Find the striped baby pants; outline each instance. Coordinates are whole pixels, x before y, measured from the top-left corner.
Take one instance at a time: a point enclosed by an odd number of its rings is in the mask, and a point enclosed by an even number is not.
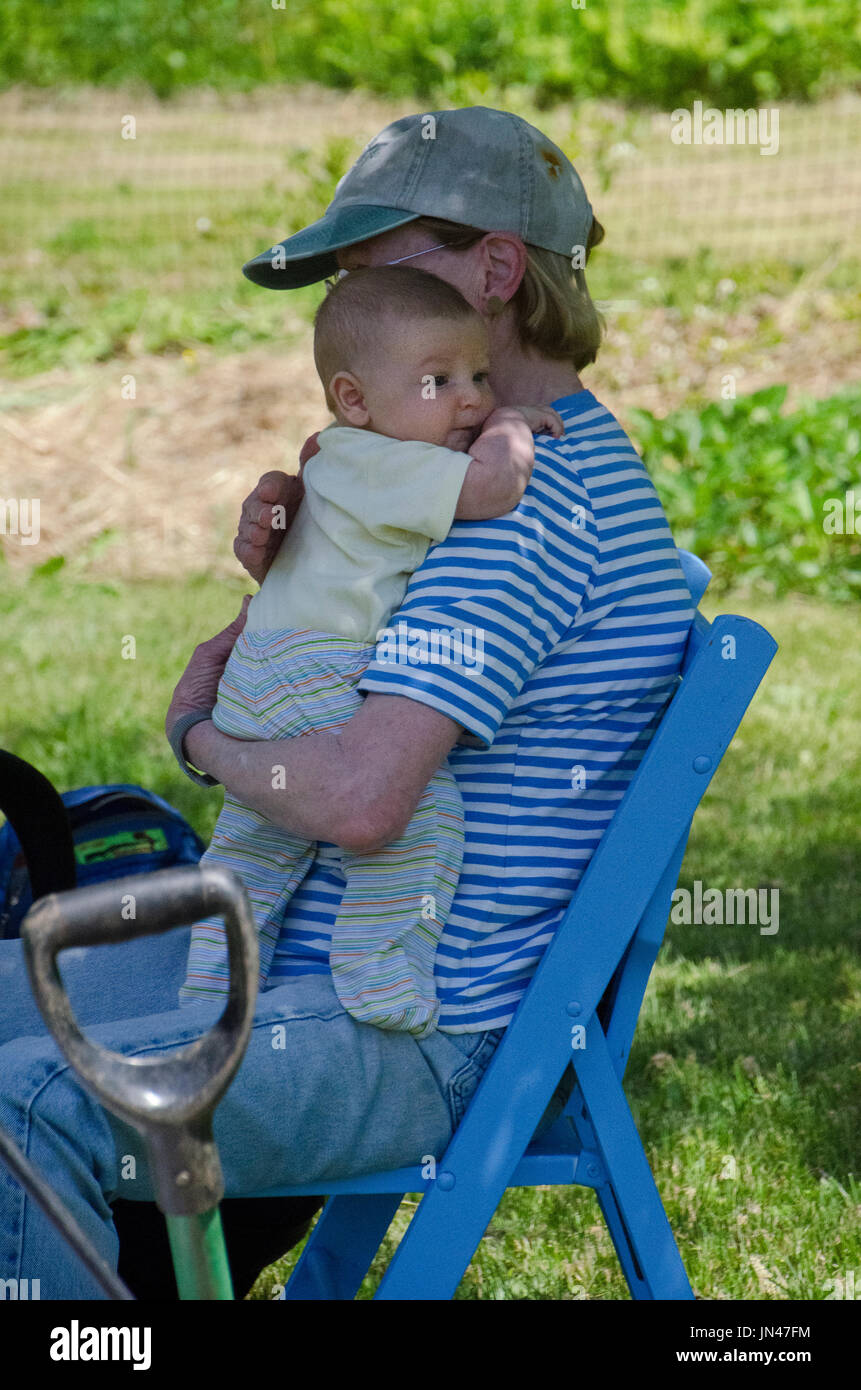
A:
[[[432,777],[404,834],[382,850],[364,855],[341,851],[346,885],[332,929],[329,960],[335,989],[343,1008],[358,1021],[424,1038],[435,1030],[439,1009],[434,982],[435,951],[457,886],[463,854],[463,804],[452,772],[444,765]],[[213,721],[223,733],[238,739],[271,740],[340,728],[363,704],[357,686],[375,647],[312,630],[242,631],[228,660],[219,687]],[[243,881],[253,908],[260,948],[260,988],[265,985],[288,902],[314,861],[316,843],[292,835],[226,793],[210,846],[200,862],[229,866]],[[193,926],[185,983],[179,993],[180,1006],[226,995],[228,978],[227,947],[222,918],[213,916]],[[279,775],[277,759],[273,758],[272,779]]]

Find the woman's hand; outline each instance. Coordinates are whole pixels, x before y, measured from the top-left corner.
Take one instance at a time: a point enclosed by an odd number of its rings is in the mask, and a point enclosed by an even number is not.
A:
[[[301,476],[291,476],[282,472],[272,471],[263,475],[251,494],[245,499],[233,548],[236,558],[250,576],[258,582],[262,582],[300,505],[304,492]]]
[[[317,440],[318,430],[307,439],[300,452],[298,477],[275,471],[268,472],[261,477],[252,493],[244,500],[238,529],[233,548],[236,558],[250,576],[261,584],[303,500],[302,469],[309,458],[319,451]]]
[[[237,638],[244,627],[250,595],[245,595],[239,614],[228,627],[197,646],[175,689],[166,717],[165,727],[168,737],[176,721],[185,714],[216,706],[219,682],[228,658]]]

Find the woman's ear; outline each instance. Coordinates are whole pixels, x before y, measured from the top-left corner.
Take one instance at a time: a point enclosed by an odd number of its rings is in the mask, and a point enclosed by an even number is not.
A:
[[[343,370],[338,372],[332,377],[328,389],[337,409],[335,413],[353,427],[360,428],[367,424],[370,418],[370,413],[366,405],[363,388],[358,378],[351,372]]]
[[[481,246],[483,257],[482,288],[486,297],[485,302],[491,314],[501,312],[496,306],[500,301],[505,308],[518,290],[528,263],[528,253],[522,240],[514,234],[504,233],[491,233],[483,239]]]

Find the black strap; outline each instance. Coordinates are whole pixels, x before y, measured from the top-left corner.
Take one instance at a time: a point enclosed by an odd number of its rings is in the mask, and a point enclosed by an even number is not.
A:
[[[34,902],[46,894],[75,888],[77,880],[73,834],[65,805],[51,782],[33,766],[11,753],[0,749],[0,807],[18,838],[27,864]]]

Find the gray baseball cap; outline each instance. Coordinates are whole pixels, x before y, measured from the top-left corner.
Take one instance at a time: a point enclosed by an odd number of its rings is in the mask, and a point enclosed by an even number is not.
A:
[[[526,243],[571,257],[576,246],[586,247],[594,215],[581,180],[565,154],[535,127],[513,113],[476,106],[406,116],[390,124],[366,146],[350,170],[343,176],[323,217],[243,265],[243,274],[253,282],[273,290],[307,286],[338,272],[335,251],[386,232],[422,216],[433,216],[488,231],[514,232]]]

